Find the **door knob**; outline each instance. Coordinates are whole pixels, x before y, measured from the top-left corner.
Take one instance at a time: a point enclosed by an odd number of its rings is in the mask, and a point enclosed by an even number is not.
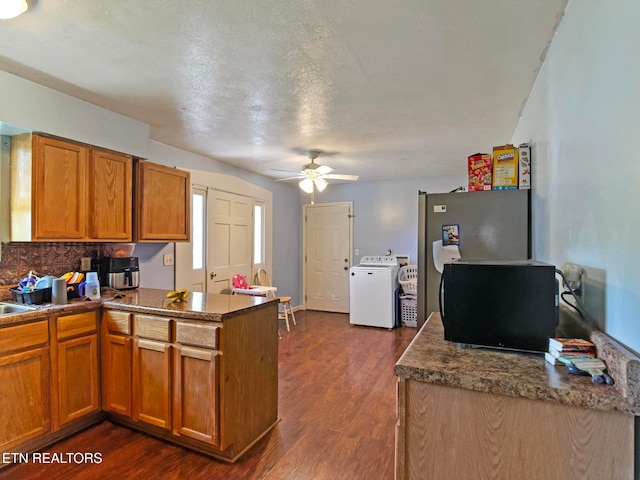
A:
[[[343,266],[344,270],[348,270],[348,266],[344,266],[344,268]]]
[[[344,260],[345,263],[348,263],[348,259],[346,257]]]
[[[214,279],[215,276],[216,278],[217,274],[212,272],[211,274],[210,272],[210,279]]]

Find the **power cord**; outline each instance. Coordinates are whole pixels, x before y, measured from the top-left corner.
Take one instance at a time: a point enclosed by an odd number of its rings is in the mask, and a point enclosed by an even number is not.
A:
[[[556,273],[560,275],[567,290],[566,290],[560,294],[563,301],[577,312],[583,320],[587,321],[592,327],[597,328],[597,322],[587,313],[586,309],[578,297],[575,290],[571,288],[569,283],[566,278],[563,271],[556,268]],[[575,301],[575,305],[565,299],[565,295],[571,294],[571,295]]]

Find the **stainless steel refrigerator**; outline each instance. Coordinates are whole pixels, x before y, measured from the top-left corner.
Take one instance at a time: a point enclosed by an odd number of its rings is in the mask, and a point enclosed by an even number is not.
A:
[[[433,242],[443,239],[443,232],[453,232],[447,242],[458,247],[461,258],[468,259],[487,259],[504,260],[527,259],[531,258],[531,223],[530,190],[495,190],[479,192],[462,192],[438,194],[429,194],[425,192],[418,192],[418,201],[417,320],[418,329],[422,326],[432,311],[439,311],[438,299],[440,276],[434,265],[433,256]]]

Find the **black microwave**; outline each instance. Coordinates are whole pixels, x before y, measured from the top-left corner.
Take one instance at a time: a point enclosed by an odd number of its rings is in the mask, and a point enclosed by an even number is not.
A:
[[[473,346],[481,346],[538,352],[547,352],[549,338],[555,336],[559,318],[558,285],[553,265],[531,260],[496,261],[492,260],[467,260],[461,259],[445,265],[441,279],[440,296],[440,311],[444,327],[445,340]]]

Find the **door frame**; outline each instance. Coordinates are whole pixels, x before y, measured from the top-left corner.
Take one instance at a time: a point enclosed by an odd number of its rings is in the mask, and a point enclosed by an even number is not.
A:
[[[302,215],[303,242],[302,247],[302,257],[301,261],[302,265],[302,309],[307,310],[307,264],[306,260],[307,242],[307,223],[305,220],[308,208],[315,208],[331,206],[348,206],[350,209],[349,234],[349,250],[348,263],[350,268],[352,265],[354,256],[353,252],[354,248],[353,233],[354,228],[353,226],[354,222],[353,219],[355,217],[353,201],[343,201],[339,202],[315,203],[303,204]]]

